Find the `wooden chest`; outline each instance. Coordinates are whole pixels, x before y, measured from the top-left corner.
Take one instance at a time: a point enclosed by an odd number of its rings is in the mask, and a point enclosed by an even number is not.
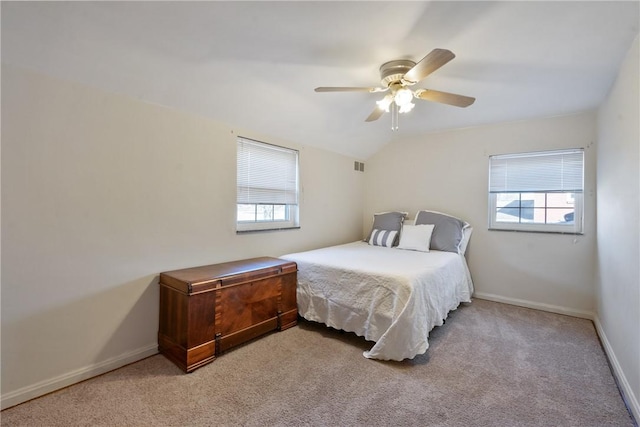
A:
[[[160,313],[158,339],[158,350],[187,373],[212,361],[223,351],[273,330],[284,330],[297,324],[297,304],[296,300],[297,266],[295,262],[272,258],[264,257],[164,272],[160,274]]]

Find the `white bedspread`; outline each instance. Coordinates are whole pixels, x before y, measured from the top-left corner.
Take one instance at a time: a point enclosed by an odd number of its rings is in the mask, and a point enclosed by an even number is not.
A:
[[[403,360],[426,352],[428,345],[428,335],[432,328],[443,324],[449,311],[456,309],[461,302],[470,302],[474,287],[463,255],[448,252],[432,251],[428,253],[373,246],[362,241],[347,244],[281,256],[298,264],[298,279],[297,298],[299,314],[306,319],[323,323],[334,328],[352,332],[376,343],[369,351],[364,352],[364,357],[385,360]]]

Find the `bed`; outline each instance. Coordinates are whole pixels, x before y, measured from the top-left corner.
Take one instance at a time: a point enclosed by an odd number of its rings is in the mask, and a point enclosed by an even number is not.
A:
[[[472,230],[468,223],[448,215],[430,211],[419,211],[412,224],[404,223],[406,212],[387,212],[375,215],[371,231],[365,240],[303,252],[288,254],[280,257],[298,263],[298,283],[297,294],[299,315],[308,320],[323,323],[330,327],[355,333],[374,343],[371,349],[363,353],[366,358],[401,361],[425,353],[428,348],[428,336],[432,328],[443,324],[450,311],[455,309],[463,302],[471,302],[473,285],[464,254]]]

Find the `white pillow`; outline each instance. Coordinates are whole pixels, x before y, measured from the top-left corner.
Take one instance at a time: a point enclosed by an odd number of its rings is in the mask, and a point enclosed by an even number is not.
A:
[[[434,228],[434,224],[422,224],[420,225],[404,225],[402,231],[398,248],[401,249],[429,252],[431,238]]]

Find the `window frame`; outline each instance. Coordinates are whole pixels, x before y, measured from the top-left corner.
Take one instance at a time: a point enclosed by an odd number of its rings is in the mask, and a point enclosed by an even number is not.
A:
[[[237,155],[236,164],[237,168],[236,173],[236,234],[251,232],[266,231],[273,231],[291,229],[299,229],[299,193],[300,189],[299,168],[299,151],[291,148],[271,144],[240,136],[236,138]],[[293,155],[295,163],[295,203],[279,203],[269,200],[261,202],[253,200],[249,201],[244,200],[240,201],[240,177],[241,171],[240,164],[241,160],[238,154],[239,148],[242,143],[245,143],[259,147],[263,150],[268,149],[285,152]],[[257,210],[260,205],[285,205],[285,211],[286,220],[266,219],[258,219]],[[239,220],[239,205],[253,205],[256,209],[256,213],[253,220]]]
[[[548,151],[528,152],[511,154],[493,155],[489,156],[488,230],[507,231],[536,232],[541,233],[564,234],[580,235],[584,234],[584,175],[585,169],[584,148],[566,149]],[[493,169],[492,160],[496,159],[500,160],[514,158],[523,158],[550,155],[577,154],[581,153],[581,183],[579,189],[546,189],[533,191],[529,189],[512,191],[492,191],[491,177]],[[522,222],[522,214],[517,217],[521,220],[517,222],[500,221],[497,219],[498,209],[498,194],[544,194],[546,199],[549,194],[574,194],[574,219],[572,223],[536,223]],[[543,209],[547,211],[556,208],[548,206],[546,202],[544,208],[526,208],[530,209]]]

